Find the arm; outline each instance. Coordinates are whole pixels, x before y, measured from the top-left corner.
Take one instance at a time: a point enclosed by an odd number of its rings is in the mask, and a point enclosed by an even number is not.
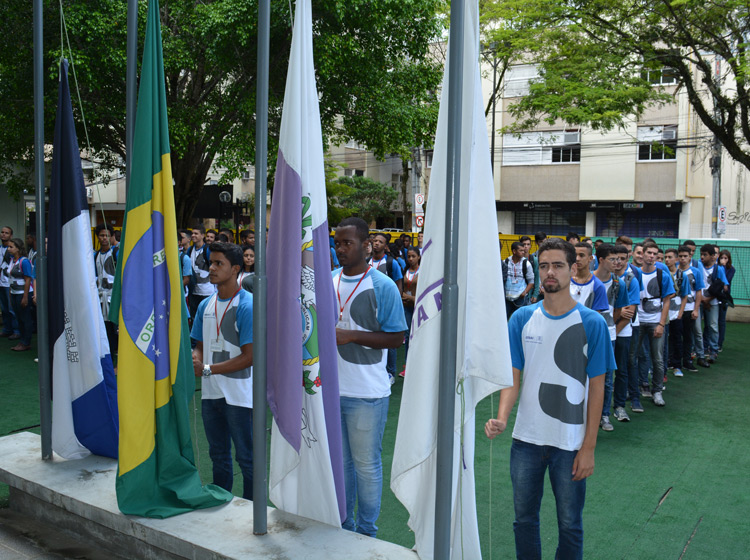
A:
[[[354,330],[336,328],[336,339],[337,345],[341,345],[353,343],[375,349],[380,349],[399,348],[403,342],[404,338],[404,331],[396,332],[373,332]]]
[[[226,361],[211,365],[211,373],[216,375],[232,373],[252,366],[253,360],[252,342],[241,346],[241,354]],[[193,366],[196,377],[202,376],[203,366],[204,368],[203,357],[203,343],[198,341],[193,352]]]
[[[573,465],[572,477],[574,481],[580,481],[590,476],[594,470],[594,455],[604,397],[604,387],[605,375],[599,375],[589,379],[589,386],[587,408],[587,418],[586,431],[582,445],[575,458]]]
[[[687,301],[687,297],[682,297],[680,306],[677,318],[678,320],[682,318]]]
[[[29,300],[28,296],[31,282],[31,278],[29,276],[25,276],[25,280],[24,291],[21,302],[21,306],[24,308],[28,306],[28,302]]]
[[[517,399],[519,391],[521,371],[517,368],[513,368],[513,386],[507,388],[500,391],[500,399],[498,409],[497,418],[490,418],[485,425],[485,434],[489,439],[493,439],[498,435],[504,432],[506,428],[509,415]],[[598,430],[598,422],[596,425]]]
[[[669,303],[672,298],[674,294],[670,294],[662,299],[662,308],[659,323],[654,331],[654,337],[659,338],[663,336],[666,323],[668,319],[669,309]]]
[[[627,306],[619,309],[620,312],[618,317],[615,320],[616,333],[620,334],[620,332],[633,318],[636,306],[632,305]]]

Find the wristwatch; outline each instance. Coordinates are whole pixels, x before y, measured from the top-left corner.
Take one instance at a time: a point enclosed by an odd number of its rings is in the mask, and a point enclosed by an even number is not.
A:
[[[205,363],[202,372],[202,377],[206,378],[210,376],[212,373],[210,365],[206,364]]]

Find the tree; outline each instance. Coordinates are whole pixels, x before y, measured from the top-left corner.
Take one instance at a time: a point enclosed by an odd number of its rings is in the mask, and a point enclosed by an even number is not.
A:
[[[363,176],[353,176],[351,177],[340,177],[338,182],[350,188],[349,193],[341,196],[339,200],[342,206],[350,210],[350,215],[355,215],[370,223],[378,219],[393,215],[391,207],[398,197],[398,191],[391,186]]]
[[[623,126],[628,118],[641,116],[649,106],[675,102],[675,93],[662,86],[662,76],[673,77],[677,91],[684,90],[691,105],[702,122],[735,160],[750,168],[750,64],[748,57],[750,30],[750,4],[742,0],[590,0],[489,0],[483,3],[483,26],[486,43],[495,42],[499,55],[509,62],[529,61],[539,64],[539,78],[531,84],[529,94],[512,103],[508,109],[516,119],[513,131],[530,130],[542,121],[552,123],[557,120],[602,130]]]
[[[369,147],[378,157],[407,151],[410,146],[422,144],[432,138],[437,118],[436,90],[441,76],[438,64],[428,56],[428,44],[440,33],[443,23],[436,13],[443,0],[413,0],[395,3],[389,0],[318,0],[313,3],[314,49],[324,135],[337,141],[355,140]],[[228,169],[223,182],[237,177],[254,158],[257,21],[257,2],[253,0],[162,0],[161,13],[172,160],[178,221],[184,224],[191,215],[213,161]],[[125,154],[126,3],[107,0],[66,0],[63,5],[93,156],[102,160],[103,170],[121,169]],[[32,6],[24,0],[5,0],[0,7],[0,95],[4,101],[0,111],[0,180],[17,193],[29,184],[26,177],[14,175],[19,161],[31,161],[33,141],[32,70]],[[273,0],[271,10],[269,113],[269,161],[272,175],[275,158],[291,38],[289,1]],[[49,143],[53,130],[57,70],[60,48],[58,1],[45,0],[46,134]],[[145,21],[146,1],[140,1],[141,38]]]

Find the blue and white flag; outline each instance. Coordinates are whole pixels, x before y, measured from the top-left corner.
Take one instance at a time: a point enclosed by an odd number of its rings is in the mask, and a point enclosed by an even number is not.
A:
[[[115,376],[96,285],[91,230],[79,149],[74,124],[68,82],[68,63],[64,60],[60,66],[59,95],[54,138],[49,208],[48,250],[49,308],[49,338],[51,347],[53,392],[52,449],[62,457],[70,459],[83,458],[91,453],[116,458],[118,447],[118,420]]]
[[[297,0],[296,11],[284,102],[268,244],[268,402],[273,414],[269,484],[270,499],[281,510],[321,521],[338,527],[346,516],[335,329],[337,312],[332,281],[322,136],[313,61],[312,36],[312,13],[310,0]]]
[[[452,494],[451,558],[480,559],[481,555],[475,500],[474,459],[475,405],[492,392],[513,385],[495,207],[494,191],[486,124],[483,108],[479,63],[478,4],[475,0],[466,2],[464,35],[466,39],[462,76],[460,189],[458,267],[458,320],[452,489],[444,489]],[[446,63],[436,138],[423,248],[391,477],[391,489],[409,512],[408,526],[415,532],[416,550],[422,560],[434,558],[435,497],[437,460],[438,378],[440,366],[441,296],[444,277],[444,258],[448,230],[445,225],[449,68]]]

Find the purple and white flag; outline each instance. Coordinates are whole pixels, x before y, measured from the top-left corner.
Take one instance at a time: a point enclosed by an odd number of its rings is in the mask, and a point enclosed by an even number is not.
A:
[[[338,527],[346,516],[335,329],[336,311],[331,268],[322,136],[313,62],[311,0],[297,0],[296,11],[284,102],[268,244],[268,401],[273,415],[270,473],[270,499],[281,510],[318,520]]]
[[[495,202],[486,124],[483,108],[479,63],[478,5],[476,0],[465,3],[464,30],[466,41],[463,59],[461,122],[461,142],[458,271],[458,320],[452,488],[444,489],[452,494],[451,558],[480,559],[481,555],[475,500],[474,459],[475,405],[492,392],[513,385],[495,208]],[[433,558],[434,546],[438,388],[436,381],[440,367],[441,294],[444,276],[444,251],[448,240],[445,222],[449,71],[446,63],[439,113],[421,264],[391,477],[391,489],[409,512],[408,526],[415,532],[417,554],[424,560]]]

